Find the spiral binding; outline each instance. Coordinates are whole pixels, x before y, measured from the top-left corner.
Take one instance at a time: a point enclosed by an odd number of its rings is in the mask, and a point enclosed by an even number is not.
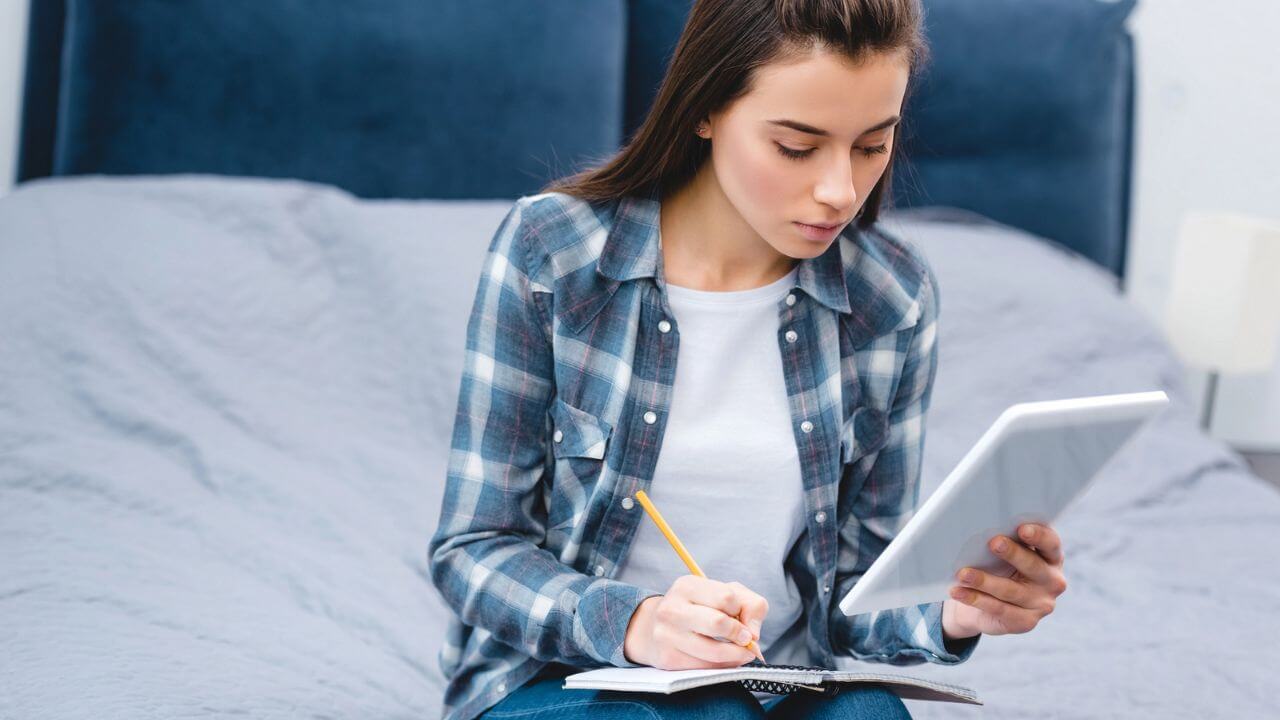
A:
[[[783,695],[802,690],[813,692],[832,697],[840,692],[840,685],[835,683],[829,683],[821,685],[812,685],[755,679],[743,679],[738,682],[749,691]],[[817,666],[789,665],[781,664],[776,665],[763,663],[757,660],[752,660],[741,667],[749,667],[771,669],[804,670],[815,670],[824,671],[827,669]]]

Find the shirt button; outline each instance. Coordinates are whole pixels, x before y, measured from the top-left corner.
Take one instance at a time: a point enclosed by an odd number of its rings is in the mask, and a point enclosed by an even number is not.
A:
[[[815,515],[815,521],[820,524],[824,523],[827,517],[825,511],[818,511]]]
[[[794,294],[788,294],[786,297],[786,303],[788,306],[792,306],[796,303],[796,298]]]
[[[604,573],[604,567],[601,565],[597,565],[594,569],[594,574],[597,576],[602,576]]]
[[[562,442],[563,438],[563,432],[557,429],[553,434],[553,438],[556,443]]]
[[[499,694],[502,694],[506,692],[506,684],[501,682],[497,685],[496,689]]]
[[[621,502],[622,508],[629,510],[633,508],[634,502],[631,497],[624,497]]]
[[[666,319],[659,321],[658,328],[662,333],[666,333],[670,331],[671,325]]]
[[[656,422],[657,417],[655,413],[651,411],[647,411],[643,416],[644,420],[647,424],[652,424]]]
[[[785,334],[785,338],[788,343],[793,343],[798,339],[798,334],[793,330],[788,330]]]
[[[801,430],[806,433],[810,433],[813,428],[813,424],[809,421],[806,420],[801,423]]]
[[[829,593],[830,591],[830,585],[824,583],[823,588],[823,593]]]

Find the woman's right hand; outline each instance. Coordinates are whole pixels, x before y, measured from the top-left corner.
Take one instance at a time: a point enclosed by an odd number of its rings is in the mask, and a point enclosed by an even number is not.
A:
[[[756,656],[744,645],[753,640],[758,642],[760,629],[768,610],[767,600],[737,582],[724,583],[690,574],[676,578],[665,595],[646,598],[632,615],[624,640],[624,655],[628,661],[667,670],[738,667]],[[731,641],[716,640],[717,636]]]

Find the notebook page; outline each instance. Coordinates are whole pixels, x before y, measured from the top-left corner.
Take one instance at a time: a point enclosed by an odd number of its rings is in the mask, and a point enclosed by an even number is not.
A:
[[[564,677],[564,688],[569,689],[597,689],[644,692],[672,693],[703,685],[751,679],[813,685],[819,685],[824,680],[851,682],[876,682],[887,683],[890,689],[903,698],[952,702],[982,705],[975,692],[968,688],[930,680],[889,673],[844,671],[788,669],[742,666],[734,668],[681,670],[670,671],[644,666],[632,668],[601,668],[578,673]]]
[[[600,668],[571,675],[565,678],[565,688],[584,687],[638,690],[642,691],[665,692],[681,689],[699,681],[710,679],[714,682],[751,678],[795,682],[818,683],[823,675],[820,671],[810,671],[743,667],[682,670],[666,670],[645,666],[632,668]]]

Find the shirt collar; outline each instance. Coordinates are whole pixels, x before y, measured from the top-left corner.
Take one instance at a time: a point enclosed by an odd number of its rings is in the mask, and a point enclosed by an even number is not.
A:
[[[609,279],[621,282],[646,277],[661,279],[662,258],[659,246],[659,220],[660,202],[654,195],[644,196],[628,195],[620,198],[613,222],[598,261],[598,272]],[[821,255],[800,260],[795,285],[822,304],[842,314],[850,314],[851,308],[845,279],[839,237]],[[846,228],[845,232],[851,232],[853,228]]]

